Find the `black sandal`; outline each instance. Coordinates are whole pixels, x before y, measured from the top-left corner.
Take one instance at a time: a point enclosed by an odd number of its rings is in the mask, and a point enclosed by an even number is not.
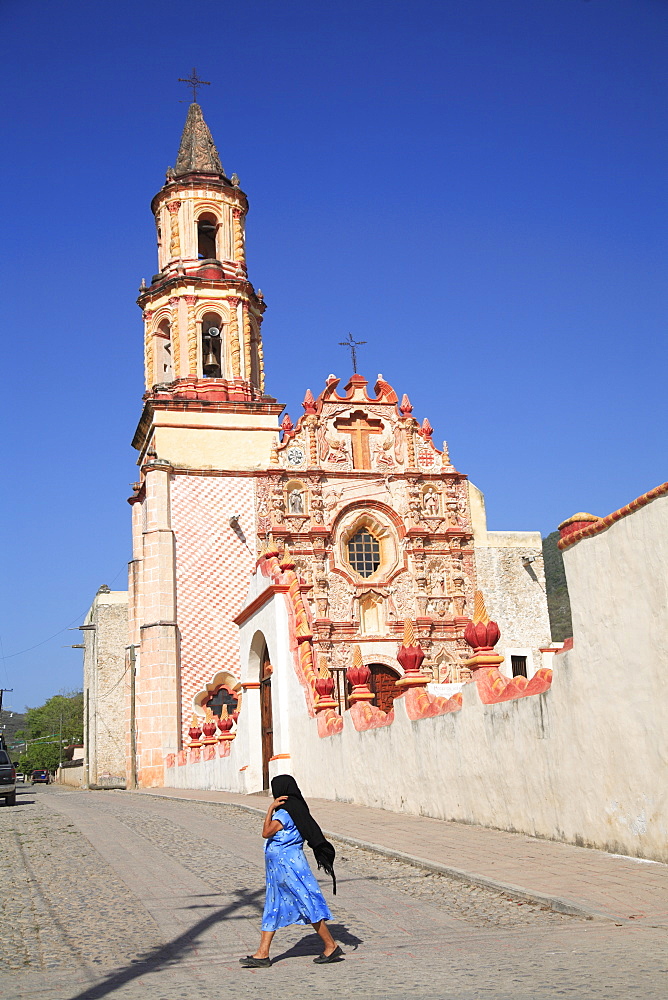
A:
[[[239,959],[239,961],[244,968],[261,968],[270,967],[272,963],[270,958],[257,958],[253,956],[247,956],[244,958]]]
[[[334,951],[329,955],[322,954],[312,960],[316,964],[327,964],[343,960],[344,954],[341,948],[337,945]]]

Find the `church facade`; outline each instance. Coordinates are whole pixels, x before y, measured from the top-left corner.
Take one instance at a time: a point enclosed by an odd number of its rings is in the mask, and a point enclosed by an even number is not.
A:
[[[415,417],[412,402],[379,374],[372,384],[356,371],[344,381],[330,374],[318,395],[305,391],[302,414],[294,422],[266,391],[262,334],[265,300],[248,278],[245,244],[246,197],[235,174],[228,179],[198,103],[190,105],[176,163],[152,203],[158,248],[158,272],[138,296],[144,319],[145,396],[134,440],[140,472],[132,497],[133,553],[129,576],[130,661],[126,686],[127,774],[142,787],[188,782],[202,742],[191,734],[216,719],[229,719],[205,749],[239,736],[233,772],[216,771],[218,786],[256,792],[300,749],[289,744],[286,714],[303,712],[305,728],[293,729],[305,755],[308,739],[335,739],[339,722],[327,729],[311,701],[285,680],[282,705],[273,705],[280,669],[333,678],[332,711],[341,723],[350,708],[347,670],[353,659],[368,671],[369,712],[390,722],[405,672],[396,653],[408,619],[425,657],[421,668],[433,698],[452,699],[472,677],[464,633],[473,616],[475,591],[484,590],[489,612],[501,627],[504,675],[533,681],[551,648],[539,532],[488,532],[482,494],[450,461],[447,445],[437,448],[430,420]],[[267,635],[256,625],[272,606]],[[284,727],[280,752],[274,738],[274,724]]]

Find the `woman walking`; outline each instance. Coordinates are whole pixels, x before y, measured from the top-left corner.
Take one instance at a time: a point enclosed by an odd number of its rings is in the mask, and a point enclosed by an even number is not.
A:
[[[303,852],[304,840],[312,847],[319,868],[323,868],[333,881],[333,890],[336,895],[336,880],[333,867],[336,849],[324,837],[320,828],[313,818],[294,778],[289,775],[280,775],[271,780],[271,788],[274,799],[268,809],[261,834],[265,838],[266,894],[260,945],[255,953],[239,960],[243,966],[249,968],[267,967],[272,964],[268,954],[276,929],[289,925],[311,923],[323,942],[323,952],[313,960],[317,964],[326,964],[341,960],[344,954],[332,937],[325,921],[332,918],[330,911]]]

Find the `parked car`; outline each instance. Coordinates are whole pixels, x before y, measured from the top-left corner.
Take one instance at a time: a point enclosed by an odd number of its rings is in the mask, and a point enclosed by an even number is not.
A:
[[[50,773],[48,769],[36,769],[32,771],[31,777],[31,781],[33,784],[37,782],[50,783]]]
[[[0,750],[0,797],[4,797],[6,805],[15,805],[16,799],[16,773],[15,768],[9,756],[5,750]]]
[[[16,772],[16,782],[25,782],[25,774],[21,772],[17,771]]]

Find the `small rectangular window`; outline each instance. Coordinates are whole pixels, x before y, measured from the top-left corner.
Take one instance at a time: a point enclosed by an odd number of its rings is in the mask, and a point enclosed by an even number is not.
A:
[[[519,676],[527,677],[527,657],[522,655],[511,655],[512,677]]]

